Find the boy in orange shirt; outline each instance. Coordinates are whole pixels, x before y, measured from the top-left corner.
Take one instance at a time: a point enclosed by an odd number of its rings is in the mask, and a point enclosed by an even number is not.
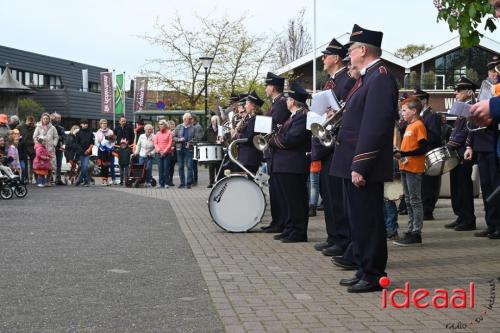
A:
[[[405,233],[403,238],[392,242],[396,245],[405,246],[422,243],[421,232],[423,225],[423,208],[421,196],[421,190],[422,178],[425,168],[425,157],[427,142],[427,134],[425,126],[420,117],[422,106],[421,101],[416,97],[412,96],[401,102],[402,111],[402,115],[404,119],[408,124],[403,137],[400,150],[395,153],[395,158],[399,160],[399,165],[409,220],[408,222],[409,230]]]

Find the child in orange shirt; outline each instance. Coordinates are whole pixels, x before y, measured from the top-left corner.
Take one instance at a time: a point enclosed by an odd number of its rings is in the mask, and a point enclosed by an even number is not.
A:
[[[420,117],[420,113],[422,109],[422,105],[420,101],[417,97],[412,96],[401,102],[403,118],[408,124],[403,137],[400,150],[395,153],[395,158],[399,160],[399,166],[401,173],[401,179],[407,207],[409,220],[408,223],[409,229],[402,239],[394,241],[394,245],[405,246],[422,243],[421,232],[423,225],[423,208],[421,196],[421,190],[422,178],[425,168],[425,157],[427,142],[427,135],[425,126]]]

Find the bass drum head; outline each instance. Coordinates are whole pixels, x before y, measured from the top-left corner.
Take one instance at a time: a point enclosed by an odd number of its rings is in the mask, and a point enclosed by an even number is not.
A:
[[[229,176],[219,181],[213,188],[209,196],[208,203],[208,209],[213,220],[221,229],[231,232],[245,232],[250,230],[261,221],[265,211],[266,205],[264,194],[257,184],[243,176]]]

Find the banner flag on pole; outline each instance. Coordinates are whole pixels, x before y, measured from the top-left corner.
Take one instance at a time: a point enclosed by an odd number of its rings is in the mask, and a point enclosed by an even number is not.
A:
[[[121,116],[125,116],[125,104],[124,83],[124,74],[117,74],[115,78],[116,83],[115,92],[115,114]]]
[[[135,81],[134,103],[133,108],[133,112],[139,111],[144,109],[146,105],[147,98],[148,82],[148,78],[146,77],[137,77]]]
[[[113,87],[113,78],[111,72],[100,72],[101,98],[101,113],[114,113]]]

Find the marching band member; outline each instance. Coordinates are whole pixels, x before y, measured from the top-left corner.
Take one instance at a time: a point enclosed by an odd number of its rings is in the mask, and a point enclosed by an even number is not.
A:
[[[279,126],[283,125],[287,121],[290,116],[290,112],[287,107],[286,99],[283,94],[285,79],[270,72],[268,72],[265,81],[266,89],[265,87],[266,96],[272,100],[272,105],[268,115],[272,117],[273,128],[274,130]],[[286,205],[285,198],[279,196],[276,180],[270,167],[272,163],[272,156],[271,149],[269,149],[263,154],[268,167],[268,172],[270,177],[268,181],[269,187],[269,192],[271,208],[271,216],[272,220],[269,226],[262,227],[261,229],[267,233],[281,233],[283,230],[285,221],[279,218],[287,215],[285,209]]]
[[[428,104],[430,95],[426,92],[416,88],[412,96],[418,97],[422,104],[423,110],[420,114],[424,123],[427,133],[428,138],[427,143],[427,147],[428,151],[437,148],[441,146],[441,120],[439,115],[434,112]],[[441,183],[441,176],[429,176],[424,174],[422,180],[422,201],[424,213],[423,220],[434,220],[433,212],[438,199]]]
[[[262,152],[253,145],[253,138],[255,134],[254,130],[255,126],[256,115],[263,115],[261,108],[264,102],[256,93],[254,90],[246,98],[245,108],[247,116],[237,128],[238,134],[235,136],[240,139],[247,138],[248,141],[239,145],[238,159],[243,165],[246,168],[251,172],[256,174],[263,158]]]
[[[235,113],[232,119],[231,134],[231,139],[234,139],[238,133],[238,131],[237,127],[240,125],[247,115],[246,110],[244,106],[245,105],[248,94],[240,94],[237,109],[237,113]]]
[[[459,231],[476,230],[476,218],[474,212],[473,185],[471,177],[473,164],[469,161],[465,161],[450,171],[451,202],[454,214],[457,216],[456,220],[446,225],[445,228],[452,229]],[[455,121],[447,146],[450,149],[457,150],[459,156],[464,156],[466,140],[468,135],[467,124],[467,119],[459,116]],[[474,104],[474,92],[476,85],[466,77],[462,77],[454,88],[457,101],[464,102],[470,104]]]
[[[307,108],[306,101],[308,97],[307,91],[297,84],[292,84],[288,93],[287,106],[291,113],[289,118],[280,129],[278,133],[272,136],[269,141],[269,145],[273,148],[271,168],[273,176],[276,180],[279,196],[285,199],[281,219],[285,218],[285,224],[283,232],[273,237],[285,243],[302,242],[307,242],[308,209],[307,176],[309,172],[309,158],[305,155],[310,149],[310,132],[306,130]]]
[[[327,256],[341,256],[344,252],[350,242],[350,238],[349,223],[344,209],[343,190],[342,179],[338,177],[331,175],[333,166],[331,162],[333,155],[334,145],[327,147],[323,146],[317,138],[312,138],[311,147],[311,157],[313,161],[321,160],[320,187],[320,193],[323,200],[327,237],[326,241],[315,244],[314,248]],[[329,78],[325,84],[323,90],[332,90],[339,101],[345,100],[348,86],[352,87],[355,80],[348,75],[347,68],[344,59],[347,55],[347,49],[335,39],[334,38],[323,52],[323,65],[324,71],[328,73]]]
[[[466,148],[464,156],[464,160],[472,160],[473,156],[477,162],[480,175],[480,182],[485,214],[485,218],[487,229],[473,234],[477,237],[488,237],[492,239],[500,239],[500,208],[492,204],[488,204],[486,200],[496,188],[500,181],[498,158],[496,154],[496,149],[498,137],[498,125],[493,123],[485,128],[477,131],[469,131],[466,143]],[[491,70],[500,62],[498,58],[487,64],[489,79],[496,80],[495,76],[491,74]]]
[[[354,24],[349,44],[349,54],[352,66],[360,71],[360,76],[346,98],[346,107],[332,162],[334,175],[343,179],[351,233],[351,241],[358,270],[353,278],[340,280],[340,284],[348,287],[348,292],[370,292],[380,290],[379,278],[386,275],[387,252],[386,233],[383,212],[384,181],[392,181],[393,145],[393,128],[398,112],[398,88],[395,80],[380,60],[383,32],[371,31]]]

